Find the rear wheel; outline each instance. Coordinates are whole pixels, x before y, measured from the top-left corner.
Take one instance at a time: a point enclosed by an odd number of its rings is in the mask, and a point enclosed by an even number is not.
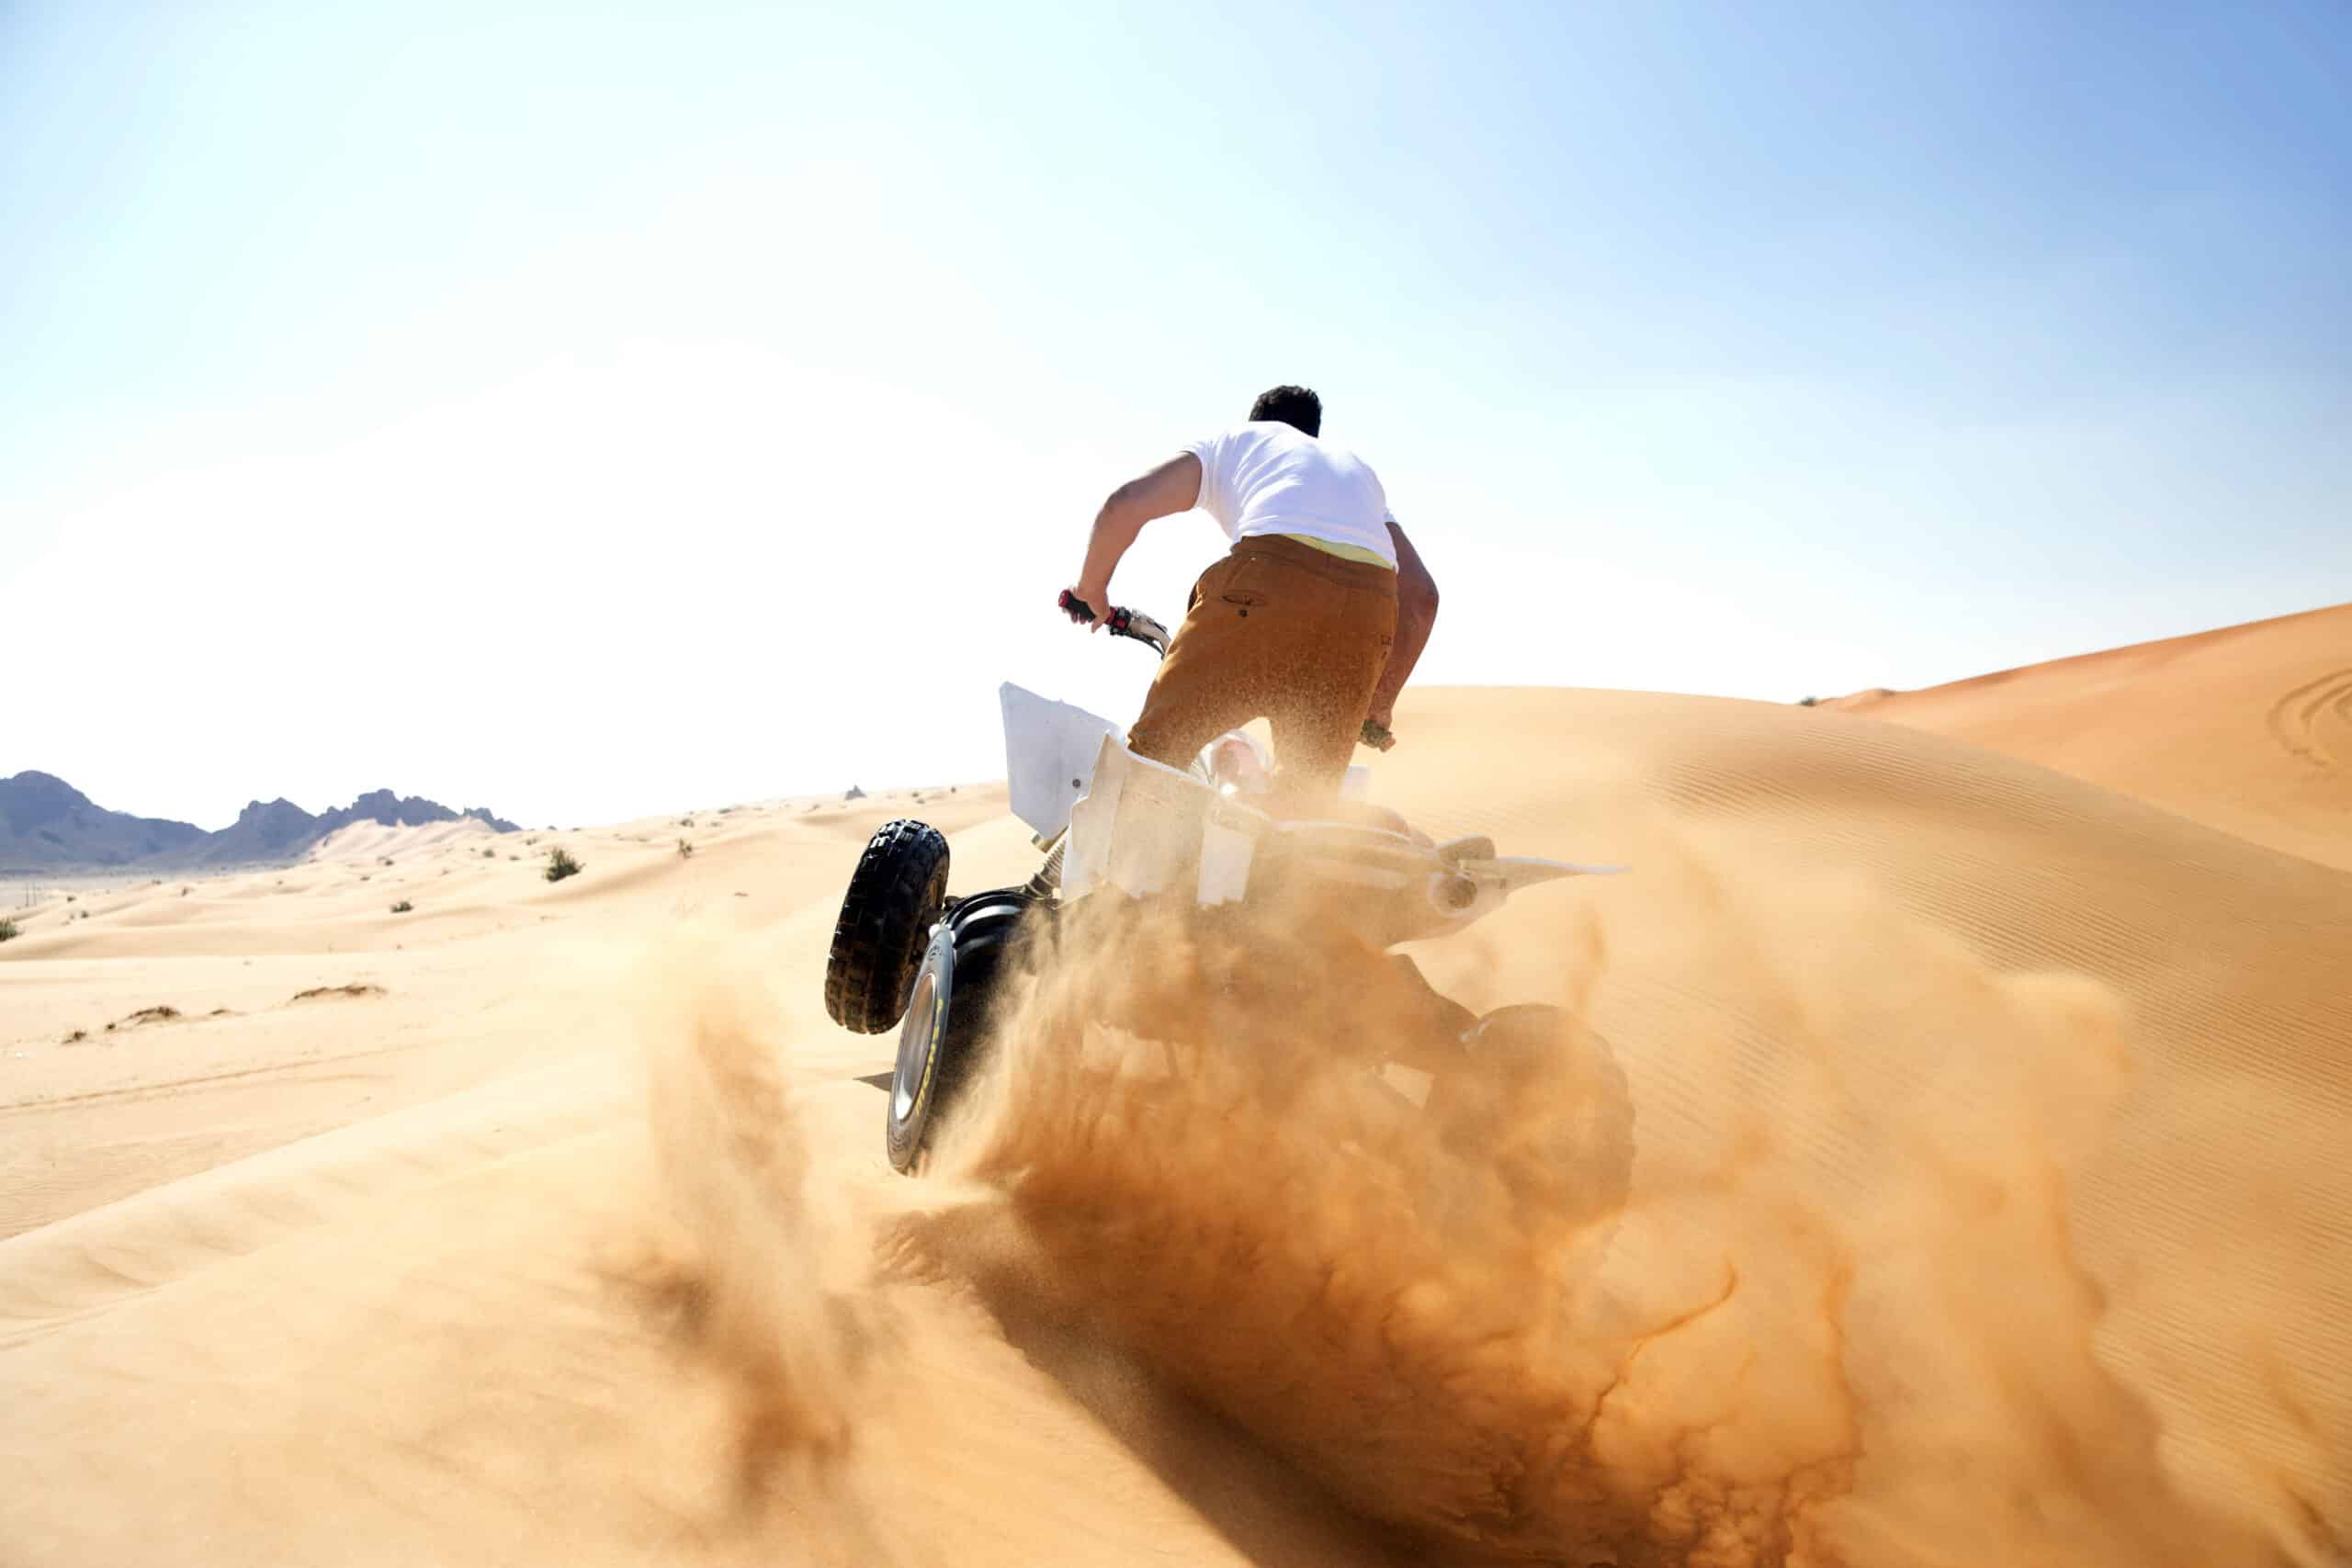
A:
[[[1022,920],[1035,901],[1023,890],[1006,890],[978,895],[962,901],[933,933],[911,982],[887,1108],[886,1140],[890,1163],[900,1171],[911,1170],[944,1112],[975,1075],[988,1044],[985,1036],[1001,982],[1023,934]]]
[[[1462,1038],[1464,1059],[1433,1082],[1429,1107],[1448,1138],[1472,1145],[1500,1166],[1506,1178],[1552,1210],[1599,1217],[1622,1208],[1631,1190],[1634,1116],[1628,1078],[1608,1042],[1563,1008],[1525,1003],[1487,1012]]]
[[[869,840],[854,873],[835,925],[826,972],[824,996],[827,1011],[839,1025],[860,1033],[879,1033],[898,1023],[905,1012],[929,932],[944,904],[949,865],[949,847],[939,831],[918,820],[899,819],[885,824]]]

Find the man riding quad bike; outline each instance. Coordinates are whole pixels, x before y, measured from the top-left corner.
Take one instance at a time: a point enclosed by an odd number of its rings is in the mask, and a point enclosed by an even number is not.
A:
[[[1231,552],[1204,572],[1126,743],[1140,756],[1181,769],[1212,739],[1259,717],[1269,719],[1283,768],[1279,788],[1304,798],[1336,791],[1359,740],[1385,750],[1392,744],[1393,706],[1431,632],[1438,606],[1437,587],[1393,514],[1378,475],[1353,451],[1321,437],[1321,400],[1309,389],[1283,385],[1259,396],[1245,423],[1189,444],[1178,455],[1114,490],[1094,517],[1080,575],[1063,599],[1064,607],[1111,604],[1111,577],[1145,525],[1194,508],[1211,514],[1232,543]]]
[[[1000,994],[1017,971],[1061,961],[1057,933],[1081,907],[1113,904],[1243,921],[1295,909],[1301,889],[1337,892],[1314,903],[1330,927],[1314,941],[1321,955],[1360,958],[1349,983],[1380,985],[1434,1067],[1430,1095],[1458,1090],[1469,1073],[1503,1081],[1532,1054],[1573,1054],[1572,1069],[1595,1089],[1573,1135],[1597,1204],[1621,1197],[1631,1168],[1631,1111],[1623,1077],[1605,1043],[1555,1007],[1509,1006],[1479,1018],[1431,989],[1408,957],[1381,955],[1393,945],[1456,932],[1498,908],[1515,890],[1563,877],[1619,869],[1500,855],[1484,836],[1436,843],[1380,807],[1337,798],[1306,816],[1292,812],[1268,785],[1268,761],[1252,738],[1238,731],[1213,739],[1183,772],[1136,754],[1111,722],[1008,683],[1002,687],[1011,803],[1046,854],[1028,883],[956,897],[948,894],[949,844],[934,828],[909,818],[886,823],[869,840],[855,868],[834,930],[824,985],[827,1010],[838,1024],[862,1033],[900,1031],[886,1111],[886,1149],[897,1169],[912,1170],[936,1123],[985,1055]],[[1103,615],[1105,628],[1165,651],[1170,638],[1156,620],[1130,610]],[[1300,986],[1298,933],[1268,929]],[[1272,997],[1283,988],[1258,976],[1252,994]]]
[[[1600,1143],[1630,1153],[1630,1105],[1608,1047],[1553,1009],[1507,1009],[1482,1021],[1434,992],[1408,959],[1378,960],[1391,946],[1462,929],[1524,886],[1601,868],[1500,856],[1484,837],[1437,844],[1379,808],[1339,801],[1357,741],[1387,750],[1393,706],[1434,623],[1437,592],[1368,464],[1320,436],[1321,403],[1311,389],[1282,386],[1259,397],[1247,423],[1200,442],[1111,493],[1095,519],[1080,579],[1059,601],[1073,621],[1155,647],[1163,660],[1141,715],[1124,738],[1112,723],[1008,684],[1002,689],[1011,803],[1047,856],[1027,885],[950,898],[946,840],[911,819],[886,823],[865,849],[837,920],[824,988],[829,1013],[854,1032],[901,1031],[888,1113],[888,1155],[901,1171],[915,1164],[931,1125],[971,1071],[1008,962],[1051,953],[1070,909],[1105,897],[1259,920],[1261,951],[1273,938],[1272,904],[1323,889],[1322,912],[1281,932],[1297,970],[1372,958],[1351,972],[1436,1044],[1439,1067],[1544,1051],[1582,1052],[1602,1086]],[[1213,514],[1235,545],[1199,579],[1177,634],[1132,611],[1107,608],[1110,576],[1147,521],[1197,507]],[[1270,719],[1280,767],[1238,727]]]

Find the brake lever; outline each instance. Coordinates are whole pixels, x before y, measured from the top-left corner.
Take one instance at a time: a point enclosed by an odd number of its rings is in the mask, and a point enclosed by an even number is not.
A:
[[[1100,615],[1091,604],[1066,588],[1058,596],[1057,606],[1078,625],[1100,625],[1114,635],[1143,642],[1165,655],[1170,641],[1170,634],[1159,621],[1132,608],[1114,606]]]
[[[1164,659],[1173,639],[1166,627],[1155,618],[1134,609],[1123,609],[1116,613],[1122,619],[1120,624],[1113,628],[1118,633],[1154,648]]]

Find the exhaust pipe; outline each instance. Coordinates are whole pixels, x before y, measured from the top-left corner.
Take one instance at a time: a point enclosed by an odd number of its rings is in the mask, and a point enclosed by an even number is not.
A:
[[[1476,881],[1464,874],[1431,874],[1427,884],[1427,891],[1432,908],[1449,917],[1458,915],[1471,908],[1477,899],[1479,889]]]

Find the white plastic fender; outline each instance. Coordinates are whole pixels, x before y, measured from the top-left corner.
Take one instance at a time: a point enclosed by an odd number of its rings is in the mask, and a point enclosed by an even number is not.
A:
[[[1466,863],[1462,869],[1477,880],[1492,882],[1508,893],[1553,880],[1579,875],[1611,875],[1625,874],[1630,868],[1621,864],[1575,863],[1528,857],[1498,856],[1489,861]]]
[[[1125,735],[1119,725],[1071,705],[1049,699],[1008,682],[1001,686],[1010,801],[1013,813],[1043,840],[1060,832],[1069,823],[1072,807],[1085,794],[1104,739],[1121,743]]]
[[[1239,898],[1247,889],[1256,840],[1267,822],[1262,814],[1222,796],[1215,788],[1188,773],[1134,754],[1114,737],[1105,736],[1088,774],[1088,792],[1071,811],[1061,876],[1063,897],[1073,898],[1106,883],[1136,898],[1175,890],[1190,891],[1204,904]]]
[[[1385,909],[1399,897],[1425,908],[1423,935],[1458,930],[1497,909],[1514,891],[1558,878],[1621,873],[1625,867],[1496,855],[1487,839],[1458,840],[1443,846],[1388,828],[1335,821],[1279,821],[1193,773],[1162,765],[1128,750],[1112,726],[1095,738],[1093,755],[1067,774],[1083,784],[1083,794],[1061,812],[1067,826],[1060,885],[1064,898],[1076,898],[1106,885],[1136,898],[1172,893],[1208,906],[1244,898],[1261,852],[1281,845],[1308,857],[1314,874],[1330,883],[1352,885]],[[1008,694],[1008,738],[1026,709]],[[1042,709],[1082,713],[1007,688]],[[1070,744],[1078,731],[1062,732],[1056,744]],[[1042,834],[1052,829],[1024,813]]]

